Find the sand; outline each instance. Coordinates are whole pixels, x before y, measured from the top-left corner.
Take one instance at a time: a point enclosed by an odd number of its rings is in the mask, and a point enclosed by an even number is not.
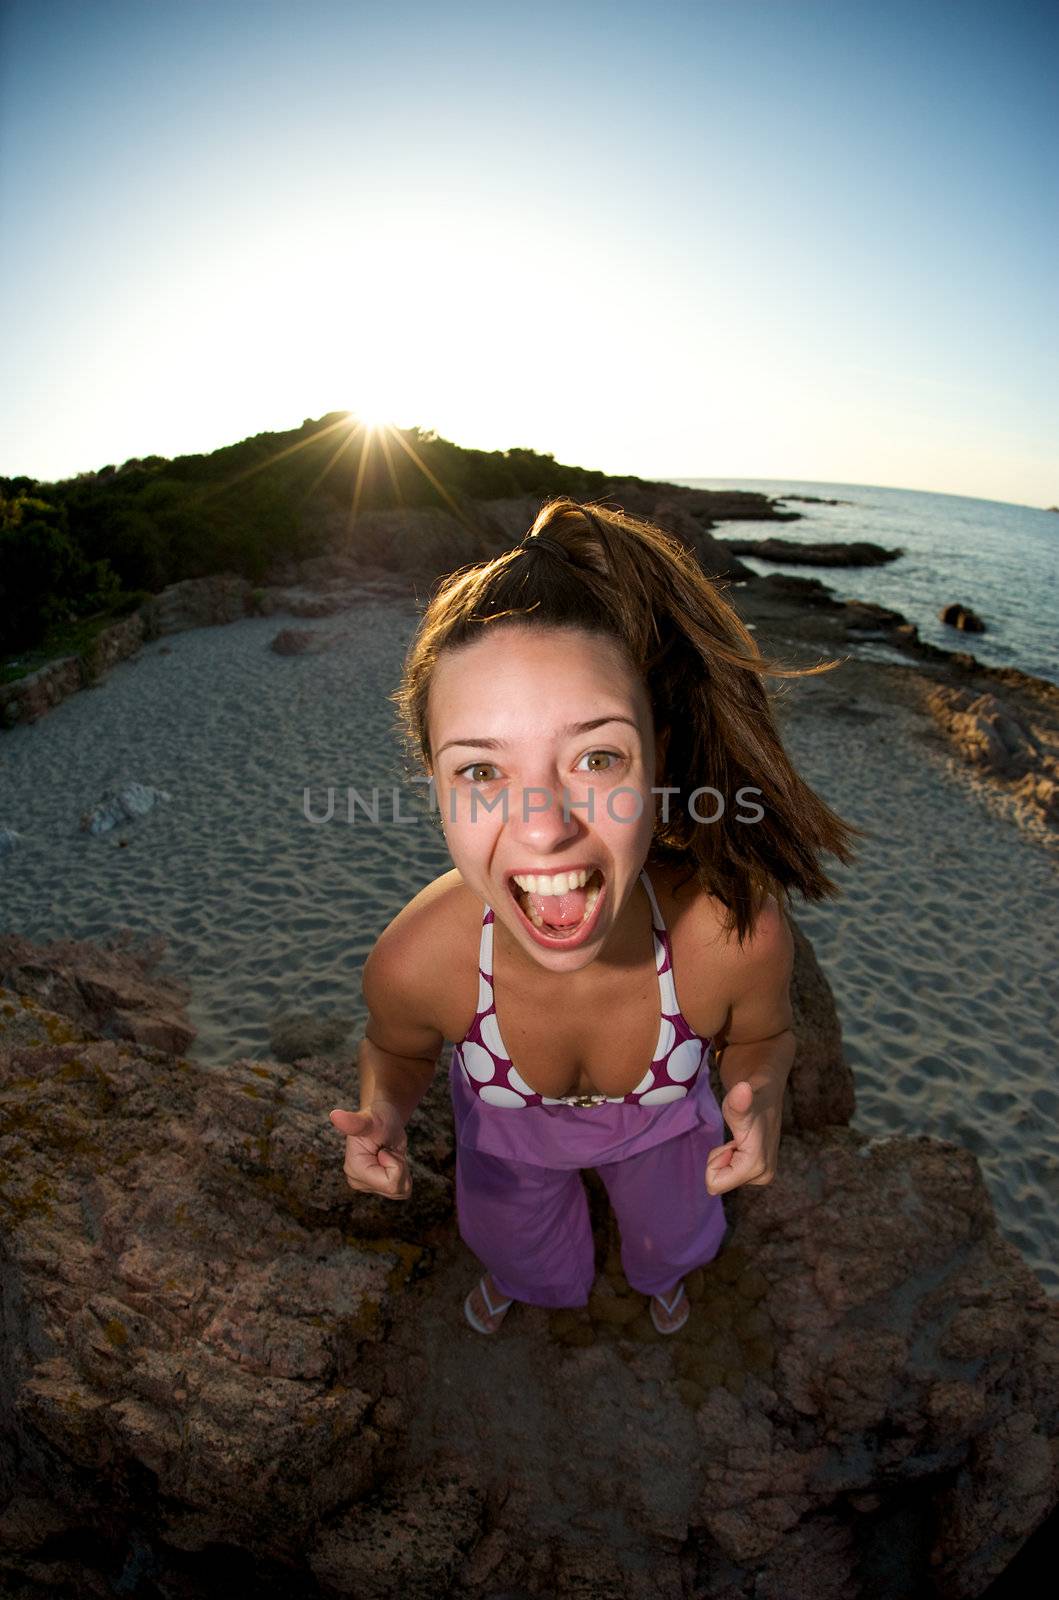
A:
[[[0,826],[17,829],[21,842],[0,864],[0,928],[40,940],[107,935],[122,927],[170,941],[163,967],[191,982],[195,1057],[221,1070],[238,1056],[268,1056],[272,1021],[296,1011],[348,1020],[349,1056],[363,1016],[358,971],[377,934],[416,890],[452,864],[420,790],[407,783],[389,701],[415,620],[411,603],[366,599],[353,610],[310,623],[280,615],[170,635],[33,724],[0,735]],[[914,1132],[957,1140],[979,1155],[1003,1230],[1053,1293],[1058,1287],[1059,1097],[1053,1065],[1059,1014],[1059,903],[1053,842],[1019,827],[996,790],[971,779],[935,729],[923,703],[932,679],[908,665],[852,659],[836,673],[785,685],[776,705],[786,744],[810,783],[843,815],[875,832],[853,867],[832,869],[845,892],[835,904],[795,907],[835,993],[857,1091],[856,1125],[871,1133]],[[122,778],[169,792],[150,814],[95,839],[79,830],[79,818]],[[829,655],[834,642],[802,629],[791,607],[753,610],[761,643],[801,661]],[[318,653],[282,658],[267,647],[285,625],[309,629],[332,642]],[[345,813],[350,786],[368,800],[378,790],[382,821]],[[306,820],[303,791],[323,816],[329,785],[336,791],[335,815],[325,824]],[[405,823],[391,821],[395,785]]]

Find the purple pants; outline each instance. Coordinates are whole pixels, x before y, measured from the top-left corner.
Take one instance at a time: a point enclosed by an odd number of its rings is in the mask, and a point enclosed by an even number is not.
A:
[[[722,1197],[705,1190],[706,1157],[724,1139],[724,1124],[704,1067],[689,1097],[661,1106],[620,1105],[499,1108],[483,1103],[455,1069],[450,1071],[457,1136],[456,1197],[460,1237],[490,1272],[502,1296],[545,1307],[585,1306],[595,1278],[594,1245],[581,1169],[594,1168],[605,1186],[620,1229],[622,1266],[631,1287],[645,1294],[668,1294],[689,1271],[714,1259],[727,1231]]]

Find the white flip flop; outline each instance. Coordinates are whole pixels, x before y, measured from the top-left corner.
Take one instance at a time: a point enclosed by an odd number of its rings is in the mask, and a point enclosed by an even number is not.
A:
[[[652,1296],[650,1307],[651,1320],[656,1330],[663,1335],[675,1334],[685,1325],[690,1313],[690,1301],[684,1317],[675,1326],[667,1327],[661,1327],[657,1318],[654,1302],[656,1298],[668,1314],[672,1315],[678,1304],[682,1294],[686,1296],[683,1279],[672,1293],[668,1303],[665,1296],[661,1295]]]
[[[498,1332],[500,1328],[488,1328],[477,1317],[471,1307],[471,1296],[473,1289],[464,1302],[464,1311],[467,1320],[476,1331],[487,1336]],[[479,1282],[479,1289],[490,1316],[494,1316],[501,1311],[506,1311],[514,1301],[510,1299],[495,1307],[489,1298],[484,1275]]]

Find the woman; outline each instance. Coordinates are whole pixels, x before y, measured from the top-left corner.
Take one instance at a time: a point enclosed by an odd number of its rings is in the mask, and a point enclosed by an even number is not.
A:
[[[598,1170],[618,1219],[626,1278],[649,1298],[655,1328],[673,1334],[689,1315],[683,1277],[718,1253],[725,1229],[722,1195],[741,1184],[770,1183],[777,1165],[784,1087],[794,1056],[789,989],[793,942],[783,903],[794,889],[812,901],[838,893],[818,861],[825,850],[848,862],[855,828],[835,815],[796,773],[779,740],[762,678],[829,671],[837,662],[803,670],[773,666],[689,550],[661,529],[623,513],[562,499],[546,504],[521,546],[444,579],[421,620],[396,698],[409,742],[432,779],[454,868],[423,889],[382,932],[363,969],[369,1016],[360,1053],[361,1109],[330,1116],[346,1140],[345,1173],[353,1189],[405,1199],[410,1191],[405,1125],[429,1084],[446,1038],[455,1041],[450,1073],[457,1137],[456,1195],[460,1235],[487,1269],[464,1303],[468,1322],[492,1335],[515,1299],[552,1307],[585,1305],[593,1282],[593,1244],[580,1168]],[[714,1059],[726,1092],[719,1107],[708,1080]]]

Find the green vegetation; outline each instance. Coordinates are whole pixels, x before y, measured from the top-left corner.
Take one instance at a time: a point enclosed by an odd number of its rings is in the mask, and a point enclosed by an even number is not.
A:
[[[47,486],[27,478],[0,478],[0,682],[19,676],[57,655],[79,653],[100,628],[172,582],[229,570],[259,584],[275,561],[320,553],[338,532],[349,532],[351,550],[356,551],[356,527],[349,522],[355,495],[358,513],[399,506],[461,508],[464,502],[526,494],[588,496],[606,491],[606,475],[568,466],[528,449],[488,452],[463,449],[429,432],[390,429],[382,438],[354,431],[344,413],[334,413],[285,433],[265,433],[205,455],[135,459]]]

